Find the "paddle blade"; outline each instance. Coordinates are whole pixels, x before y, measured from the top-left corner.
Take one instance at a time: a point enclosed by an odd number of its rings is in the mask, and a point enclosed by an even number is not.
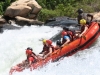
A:
[[[86,40],[86,38],[83,34],[82,38],[85,40]]]

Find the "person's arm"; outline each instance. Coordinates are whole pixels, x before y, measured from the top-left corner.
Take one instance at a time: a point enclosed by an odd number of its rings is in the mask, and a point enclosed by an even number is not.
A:
[[[89,14],[87,14],[87,17],[91,17],[91,22],[93,19],[93,15]]]
[[[49,49],[49,53],[44,56],[44,58],[48,57],[52,52],[52,48],[50,47]]]
[[[67,36],[63,37],[67,40],[66,41],[61,47],[63,47],[70,42],[70,38]]]
[[[32,56],[36,59],[38,59],[37,55],[33,52]]]
[[[30,71],[32,71],[32,62],[34,61],[33,57],[30,57],[29,60]]]
[[[87,31],[88,27],[86,25],[84,31],[78,36],[80,37]]]
[[[35,59],[39,59],[37,58],[39,57],[35,56],[34,55]]]
[[[75,33],[80,33],[82,31],[75,31]]]

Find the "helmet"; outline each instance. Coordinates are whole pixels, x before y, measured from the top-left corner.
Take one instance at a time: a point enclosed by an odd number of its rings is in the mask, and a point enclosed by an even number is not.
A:
[[[83,9],[78,9],[77,12],[79,13],[83,13]]]
[[[67,32],[63,31],[62,31],[61,35],[63,36],[67,35]]]
[[[69,29],[67,27],[63,27],[63,30],[68,31]]]
[[[81,25],[85,25],[86,24],[86,20],[85,19],[81,19],[80,22]]]
[[[45,43],[46,43],[46,39],[43,39],[42,42]]]
[[[31,53],[32,55],[32,51],[30,50],[26,50],[26,54],[30,55]]]
[[[53,44],[52,43],[52,41],[50,40],[46,40],[46,43],[49,45]]]
[[[56,45],[62,46],[61,45],[61,41],[59,40],[57,40]]]
[[[34,50],[30,47],[29,47],[25,50],[32,50],[30,51]]]

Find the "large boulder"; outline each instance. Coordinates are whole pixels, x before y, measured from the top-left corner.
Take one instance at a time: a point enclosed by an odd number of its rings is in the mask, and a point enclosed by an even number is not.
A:
[[[93,15],[93,21],[95,21],[99,23],[100,25],[100,12],[99,12],[90,13]]]
[[[13,18],[15,18],[17,16],[24,17],[22,18],[30,19],[37,20],[37,16],[40,11],[41,11],[42,7],[34,0],[18,0],[14,2],[6,9],[6,10],[4,14],[5,19],[6,18],[6,16],[8,21],[8,17]],[[24,21],[24,20],[23,19],[23,21]],[[25,19],[25,21],[26,21],[26,20]]]
[[[22,25],[22,26],[26,24],[29,25],[36,25],[36,24],[40,25],[45,24],[43,22],[36,20],[26,18],[18,16],[14,17],[16,18],[16,24]]]
[[[29,2],[28,1],[27,6],[28,6],[34,9],[32,11],[31,13],[35,14],[39,13],[40,9],[41,11],[41,6],[34,0]]]
[[[18,16],[27,17],[28,13],[31,11],[31,7],[22,5],[17,5],[19,6],[9,6],[6,11],[4,15],[6,16],[13,17],[11,18]],[[23,11],[24,11],[24,12],[23,13]]]
[[[93,13],[93,16],[95,20],[100,20],[100,12],[97,12]]]
[[[40,12],[41,8],[41,6],[34,0],[18,0],[14,2],[6,9],[6,10],[4,14],[4,16],[8,16],[14,18],[15,16],[19,16],[24,17],[33,19],[32,18],[34,19],[35,17],[36,19],[37,14]],[[29,15],[35,15],[31,17]]]

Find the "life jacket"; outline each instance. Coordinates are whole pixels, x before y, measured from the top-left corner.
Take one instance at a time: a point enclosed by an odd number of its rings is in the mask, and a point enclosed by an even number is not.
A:
[[[41,52],[45,52],[48,48],[45,44],[43,47],[43,51]]]
[[[31,55],[28,59],[29,62],[30,60],[33,64],[35,62],[35,58],[32,56]]]
[[[27,61],[29,62],[31,59],[32,63],[36,62],[36,60],[35,57],[31,55],[27,56]],[[32,53],[33,55],[35,55],[35,53]],[[32,58],[30,59],[30,58]]]
[[[69,34],[67,34],[70,38],[71,41],[73,41],[74,32],[70,30],[66,32]]]
[[[55,47],[52,45],[50,45],[50,46],[46,48],[45,53],[46,54],[50,53],[49,52],[49,48],[52,48],[52,52],[54,52]]]

